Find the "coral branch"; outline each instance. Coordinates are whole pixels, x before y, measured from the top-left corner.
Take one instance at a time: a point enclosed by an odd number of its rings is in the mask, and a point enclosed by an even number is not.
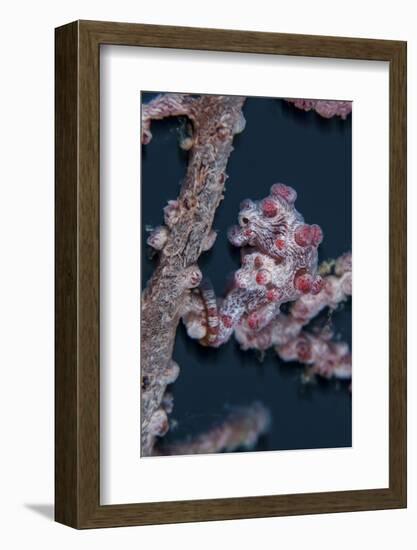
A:
[[[151,138],[150,127],[152,119],[180,115],[188,116],[193,128],[190,155],[186,176],[177,199],[170,201],[164,211],[165,225],[158,228],[148,240],[159,251],[159,262],[143,294],[142,301],[141,375],[142,379],[141,425],[141,451],[143,456],[151,455],[157,437],[165,433],[168,425],[167,413],[162,404],[167,385],[173,382],[178,375],[179,369],[171,359],[176,331],[182,307],[191,289],[199,285],[202,277],[197,262],[201,252],[214,242],[212,223],[215,212],[223,196],[227,161],[233,149],[232,144],[234,135],[243,130],[245,123],[242,111],[244,98],[238,97],[208,95],[196,97],[178,94],[165,94],[156,98],[142,108],[142,141],[147,144]]]
[[[335,261],[333,267],[328,267],[332,272],[323,278],[323,286],[319,293],[303,295],[291,305],[288,315],[280,314],[266,327],[261,331],[247,331],[243,326],[238,326],[235,332],[235,336],[242,349],[252,349],[265,350],[272,346],[283,361],[297,361],[310,367],[310,374],[316,374],[328,378],[333,377],[345,379],[351,378],[351,354],[346,343],[332,341],[333,333],[328,327],[314,334],[302,329],[325,308],[334,310],[352,294],[352,259],[350,253],[346,253]]]
[[[153,99],[149,103],[142,106],[142,143],[147,144],[151,141],[152,135],[150,129],[152,119],[153,120],[161,119],[172,116],[189,116],[193,105],[193,100],[188,96],[184,94],[162,94]]]
[[[311,367],[311,374],[317,374],[323,377],[328,378],[351,379],[351,355],[347,343],[331,341],[333,335],[331,331],[326,330],[316,335],[303,331],[294,338],[285,344],[277,346],[274,349],[283,361],[297,361]]]
[[[257,402],[248,407],[239,408],[231,412],[227,418],[219,425],[212,428],[207,432],[201,434],[193,438],[189,438],[185,441],[168,445],[164,444],[156,450],[156,453],[166,455],[203,454],[234,451],[242,448],[248,450],[253,449],[261,435],[265,433],[268,429],[271,421],[269,413],[261,403]]]
[[[223,423],[196,437],[169,445],[159,441],[169,430],[168,416],[173,410],[173,397],[166,388],[179,376],[179,366],[171,359],[177,326],[181,317],[190,337],[197,339],[204,345],[218,347],[234,336],[242,348],[264,350],[273,347],[282,360],[301,362],[308,366],[311,373],[345,379],[351,378],[351,356],[346,343],[332,340],[333,334],[329,328],[311,331],[306,325],[326,307],[333,310],[352,293],[352,262],[350,253],[327,265],[327,269],[318,268],[318,248],[324,236],[319,225],[305,223],[303,217],[293,206],[298,195],[293,188],[278,182],[271,187],[269,196],[259,201],[245,200],[240,207],[237,225],[231,228],[228,235],[230,242],[241,249],[241,267],[235,274],[233,284],[223,299],[217,298],[209,282],[203,278],[197,263],[200,255],[212,247],[217,236],[211,227],[215,212],[223,196],[227,161],[233,149],[233,136],[244,129],[245,121],[242,112],[244,98],[224,96],[193,96],[186,94],[164,94],[157,97],[142,108],[142,144],[148,144],[152,140],[151,127],[152,120],[172,116],[183,116],[188,118],[187,134],[179,146],[190,152],[187,172],[178,197],[169,201],[164,210],[164,224],[155,228],[146,241],[158,255],[158,264],[142,296],[142,352],[141,455],[213,453],[253,447],[259,436],[267,430],[270,422],[269,414],[260,403],[234,410]],[[325,119],[337,116],[345,119],[352,110],[351,102],[297,99],[286,101],[305,111],[314,110]],[[291,303],[286,314],[281,311],[281,305]]]
[[[235,336],[243,349],[254,349],[265,350],[273,346],[283,346],[299,335],[302,329],[324,309],[328,307],[332,310],[336,309],[340,303],[345,301],[352,293],[352,259],[350,253],[346,253],[336,260],[333,266],[326,268],[332,272],[322,278],[322,287],[317,294],[306,294],[299,297],[291,306],[288,315],[282,313],[272,320],[267,327],[260,331],[247,331],[244,326],[237,326]]]
[[[313,334],[302,329],[325,308],[334,310],[352,294],[352,258],[350,253],[346,253],[333,262],[324,264],[319,271],[328,273],[322,278],[319,292],[303,294],[291,304],[288,315],[275,309],[267,315],[265,311],[268,306],[263,306],[257,316],[267,318],[270,314],[270,320],[261,330],[258,325],[250,326],[243,315],[233,328],[234,335],[243,350],[253,349],[264,351],[273,347],[282,360],[300,362],[310,367],[310,373],[328,378],[333,377],[346,379],[351,377],[351,354],[346,343],[332,341],[333,334],[329,327]],[[200,288],[192,293],[185,304],[183,320],[190,337],[200,339],[204,344],[215,326],[214,334],[218,335],[217,321],[222,318],[216,311],[224,312],[224,306],[217,307],[214,294],[208,298],[208,288]],[[241,292],[240,297],[244,308],[245,294]],[[251,313],[249,319],[255,314]]]
[[[338,116],[345,120],[352,111],[352,101],[326,100],[302,99],[286,99],[287,102],[292,104],[299,109],[306,111],[314,110],[321,116],[325,118],[331,118],[335,116]]]

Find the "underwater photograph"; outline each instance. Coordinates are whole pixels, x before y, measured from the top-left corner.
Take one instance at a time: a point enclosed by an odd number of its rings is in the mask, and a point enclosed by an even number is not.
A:
[[[141,282],[140,378],[141,408],[140,423],[141,457],[352,447],[352,102],[348,100],[254,97],[145,91],[140,94],[141,178]]]

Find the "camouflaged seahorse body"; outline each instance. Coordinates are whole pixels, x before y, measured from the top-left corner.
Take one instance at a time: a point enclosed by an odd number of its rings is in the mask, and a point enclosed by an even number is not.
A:
[[[203,343],[216,347],[227,341],[239,323],[239,330],[259,331],[279,314],[281,304],[295,300],[304,294],[320,292],[323,280],[317,274],[317,248],[323,239],[321,228],[317,225],[306,225],[302,216],[293,206],[297,196],[294,189],[278,182],[272,186],[268,197],[260,201],[245,200],[241,205],[238,218],[239,224],[231,228],[228,235],[230,242],[234,245],[242,248],[242,267],[235,273],[233,286],[219,306],[211,297],[211,305],[207,308],[206,335]],[[206,295],[202,292],[203,301]]]

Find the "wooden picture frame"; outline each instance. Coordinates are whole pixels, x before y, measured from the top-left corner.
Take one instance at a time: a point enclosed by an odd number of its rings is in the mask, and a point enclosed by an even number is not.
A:
[[[406,42],[394,41],[221,30],[87,21],[77,21],[56,29],[56,333],[56,399],[55,403],[56,471],[55,520],[75,528],[92,528],[278,516],[401,508],[406,507]],[[99,490],[100,486],[99,449],[100,442],[99,301],[99,58],[100,46],[105,44],[298,56],[385,61],[389,62],[390,99],[389,142],[390,257],[389,264],[389,488],[378,489],[236,498],[114,505],[100,505]]]

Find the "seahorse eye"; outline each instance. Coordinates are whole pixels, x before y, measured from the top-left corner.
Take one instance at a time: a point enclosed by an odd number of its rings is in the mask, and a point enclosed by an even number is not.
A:
[[[242,217],[241,220],[242,224],[247,225],[249,223],[249,219],[246,217]]]

